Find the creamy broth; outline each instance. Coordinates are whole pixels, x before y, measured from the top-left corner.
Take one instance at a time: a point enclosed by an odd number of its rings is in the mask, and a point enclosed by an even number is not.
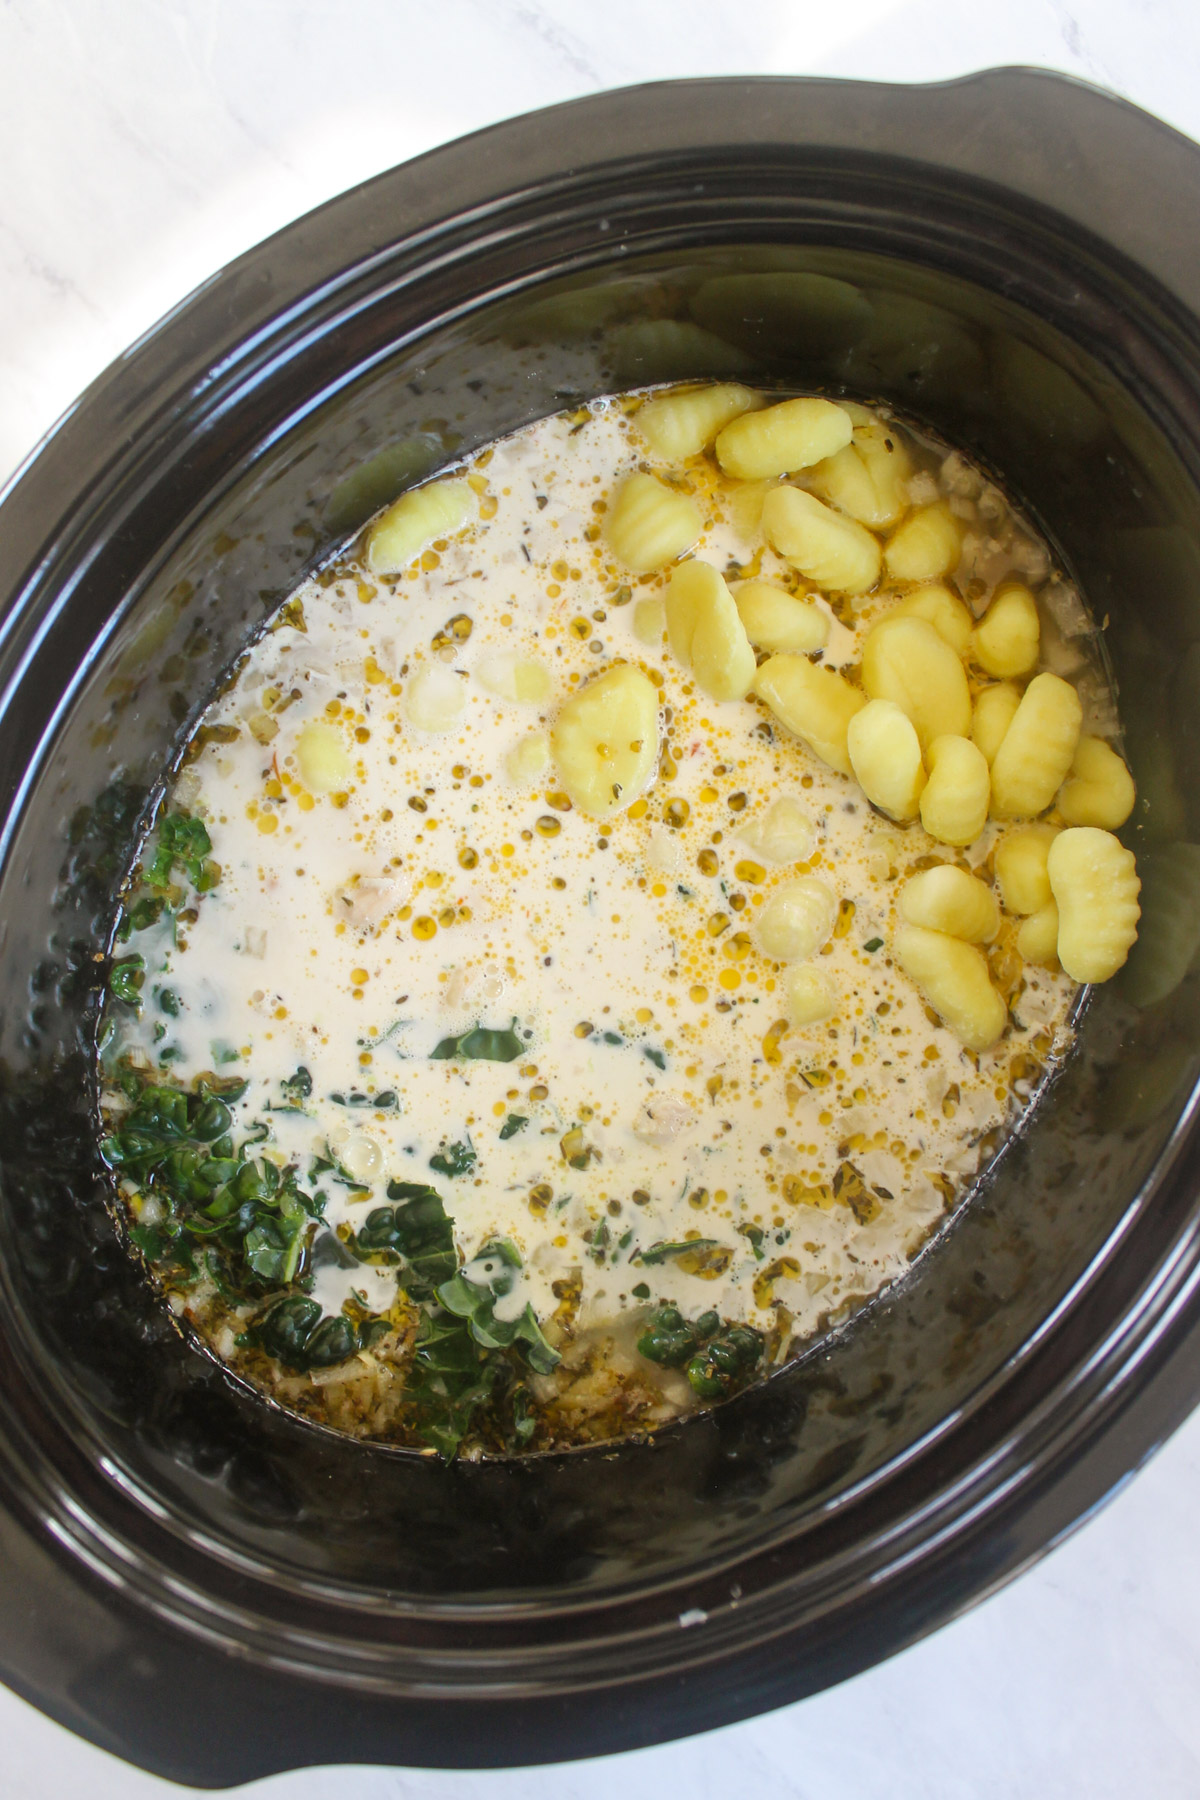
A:
[[[753,698],[713,701],[670,650],[658,611],[670,568],[636,576],[615,561],[604,530],[614,485],[636,468],[652,468],[633,395],[541,421],[466,464],[471,516],[397,573],[373,574],[362,541],[295,592],[205,714],[130,887],[102,1058],[102,1104],[111,1147],[149,1084],[211,1098],[220,1169],[243,1162],[300,1193],[256,1244],[240,1288],[220,1262],[219,1213],[189,1235],[150,1166],[111,1156],[136,1241],[177,1312],[226,1363],[299,1411],[345,1431],[441,1448],[511,1452],[647,1429],[766,1373],[898,1277],[987,1161],[1070,1041],[1071,978],[1019,956],[1010,917],[988,951],[992,979],[1011,1012],[1002,1040],[978,1055],[965,1048],[890,955],[905,879],[945,862],[992,880],[996,823],[960,850],[887,817]],[[969,465],[909,434],[909,505],[948,495],[965,534],[955,581],[977,617],[1005,574],[1038,586],[1045,653],[1072,663],[1092,730],[1112,730],[1111,698],[1086,652],[1087,619],[1036,537]],[[647,790],[602,819],[571,803],[547,743],[564,701],[613,664],[635,664],[658,690],[661,743]],[[828,620],[820,665],[854,675],[867,633],[907,589],[887,576],[855,601],[823,593],[760,539],[753,481],[729,481],[708,455],[689,456],[673,476],[704,518],[693,555],[733,578],[766,577],[811,600]],[[805,1026],[790,1018],[783,965],[762,952],[757,924],[781,886],[813,875],[833,894],[832,928],[811,961],[833,993],[833,1013]],[[414,1401],[413,1357],[439,1316],[470,1324],[481,1296],[476,1346],[513,1365],[445,1431]],[[366,1223],[429,1187],[443,1206],[461,1276],[456,1313],[412,1280],[412,1244]],[[339,1328],[311,1358],[258,1330],[281,1294],[306,1298]],[[696,1352],[745,1326],[703,1381],[637,1348],[679,1316]],[[176,853],[161,818],[184,820]]]

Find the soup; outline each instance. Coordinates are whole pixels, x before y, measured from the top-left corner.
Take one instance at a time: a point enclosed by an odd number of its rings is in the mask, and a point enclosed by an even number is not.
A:
[[[978,468],[887,414],[811,396],[780,400],[729,384],[614,396],[539,422],[399,500],[288,599],[212,701],[166,789],[122,900],[99,1060],[103,1145],[130,1240],[178,1319],[236,1373],[288,1408],[338,1431],[449,1454],[516,1454],[648,1431],[766,1376],[893,1282],[966,1194],[1068,1050],[1079,985],[1116,972],[1137,931],[1137,874],[1115,835],[1134,803],[1091,621],[1043,542]]]

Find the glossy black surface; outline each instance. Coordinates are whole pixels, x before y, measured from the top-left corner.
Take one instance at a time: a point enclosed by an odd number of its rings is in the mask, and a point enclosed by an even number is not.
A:
[[[97,988],[108,887],[152,782],[222,668],[308,564],[423,468],[591,392],[679,375],[725,373],[892,402],[984,457],[1042,520],[1106,627],[1142,800],[1127,835],[1137,849],[1199,836],[1195,708],[1200,695],[1200,151],[1126,106],[1058,77],[1006,71],[931,90],[798,81],[679,83],[603,96],[493,129],[384,176],[297,224],[215,279],[86,394],[0,508],[0,789],[4,810],[0,992],[0,1519],[7,1605],[0,1611],[0,1670],[11,1685],[87,1737],[162,1773],[217,1786],[310,1761],[527,1763],[652,1742],[785,1702],[859,1670],[950,1616],[1040,1552],[1157,1444],[1197,1399],[1197,1155],[1188,1106],[1200,1057],[1196,978],[1141,1012],[1113,985],[1096,993],[1053,1101],[909,1278],[815,1355],[726,1407],[644,1444],[509,1465],[455,1466],[338,1441],[268,1409],[179,1342],[114,1239],[93,1160],[80,1036]]]

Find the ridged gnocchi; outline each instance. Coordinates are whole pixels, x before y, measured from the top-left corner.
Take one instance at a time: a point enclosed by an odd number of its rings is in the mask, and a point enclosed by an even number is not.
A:
[[[795,487],[783,486],[768,490],[762,505],[762,529],[772,547],[806,577],[825,589],[853,596],[865,593],[879,578],[881,555],[879,544],[873,535],[855,521],[834,511],[813,495]]]
[[[847,735],[850,721],[866,704],[865,696],[835,671],[821,667],[800,656],[775,655],[758,669],[753,690],[788,729],[804,741],[822,760],[843,774],[851,774]]]
[[[900,914],[907,923],[924,927],[976,944],[990,943],[998,934],[1001,922],[999,906],[991,889],[977,877],[952,864],[944,864],[919,872],[907,881],[900,895]]]
[[[1031,818],[1048,809],[1072,764],[1081,731],[1082,707],[1074,686],[1054,674],[1046,672],[1036,675],[1025,691],[991,764],[992,812],[999,819]]]
[[[754,390],[735,383],[725,383],[662,395],[648,400],[634,416],[635,428],[657,456],[671,462],[677,462],[698,454],[710,445],[719,432],[735,418],[763,404],[762,398]]]
[[[646,473],[637,472],[627,477],[613,496],[605,522],[605,535],[615,558],[632,572],[642,574],[664,568],[694,546],[703,529],[703,518],[692,497]]]
[[[934,739],[926,754],[928,777],[920,797],[920,816],[925,830],[937,840],[958,847],[966,847],[979,836],[987,820],[990,795],[990,779],[986,758],[967,737],[945,734]]]
[[[659,701],[657,688],[639,668],[620,662],[578,689],[561,707],[550,733],[551,750],[562,784],[573,804],[593,818],[605,818],[630,806],[647,788],[657,763],[659,740]]]
[[[373,522],[366,534],[363,554],[366,565],[375,575],[398,573],[407,568],[434,540],[451,536],[465,526],[475,515],[477,508],[475,493],[466,478],[445,478],[405,492]]]
[[[739,582],[734,591],[735,603],[747,636],[752,644],[768,651],[806,654],[822,648],[829,640],[830,624],[828,615],[812,601],[798,599],[777,583],[758,578]]]
[[[1058,834],[1049,848],[1047,871],[1059,918],[1057,956],[1067,974],[1080,983],[1108,981],[1124,963],[1137,935],[1140,884],[1134,855],[1109,832],[1094,827],[1069,827]]]
[[[1009,1016],[1005,1002],[992,983],[985,955],[976,946],[944,933],[906,922],[896,933],[893,956],[931,1007],[966,1048],[978,1055],[993,1047],[1003,1034]]]
[[[971,722],[971,703],[968,682],[960,657],[926,619],[889,613],[870,630],[863,644],[862,675],[864,689],[871,698],[892,700],[912,721],[924,749],[937,737],[944,734],[967,736]]]
[[[784,401],[757,412],[744,414],[724,427],[716,438],[716,456],[723,470],[737,479],[759,479],[785,475],[823,461],[850,442],[853,429],[849,415],[840,407],[825,399],[805,397]]]
[[[673,571],[666,590],[665,617],[671,650],[684,667],[691,668],[701,689],[712,698],[721,702],[744,698],[756,673],[756,660],[737,606],[722,576],[714,567],[698,560],[688,560]]]
[[[1058,794],[1056,803],[1058,811],[1069,825],[1098,827],[1114,831],[1125,823],[1132,812],[1136,797],[1135,785],[1127,765],[1112,747],[1100,737],[1084,734],[1079,739],[1069,774]]]
[[[926,775],[916,730],[908,716],[890,699],[874,699],[852,716],[847,729],[847,748],[852,770],[869,801],[899,823],[916,819]]]

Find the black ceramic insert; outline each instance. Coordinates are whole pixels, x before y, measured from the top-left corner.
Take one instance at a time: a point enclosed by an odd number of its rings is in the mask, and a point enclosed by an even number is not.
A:
[[[92,1145],[86,1058],[111,890],[151,789],[222,669],[304,571],[419,471],[582,397],[643,382],[738,371],[764,383],[888,401],[987,462],[1040,522],[1103,620],[1142,799],[1126,836],[1140,850],[1200,836],[1200,251],[1200,151],[1122,103],[1058,77],[1008,70],[929,90],[781,80],[661,84],[573,103],[448,146],[325,206],[216,277],[85,395],[0,506],[0,933],[0,1558],[0,1675],[91,1740],[178,1780],[221,1786],[311,1761],[516,1764],[648,1744],[786,1702],[859,1670],[949,1617],[1041,1552],[1147,1454],[1198,1398],[1196,1154],[1188,1108],[1200,1057],[1196,978],[1142,1012],[1114,984],[1096,992],[1052,1102],[906,1280],[811,1356],[719,1410],[641,1443],[504,1465],[459,1465],[339,1440],[273,1410],[179,1341],[115,1237]]]

